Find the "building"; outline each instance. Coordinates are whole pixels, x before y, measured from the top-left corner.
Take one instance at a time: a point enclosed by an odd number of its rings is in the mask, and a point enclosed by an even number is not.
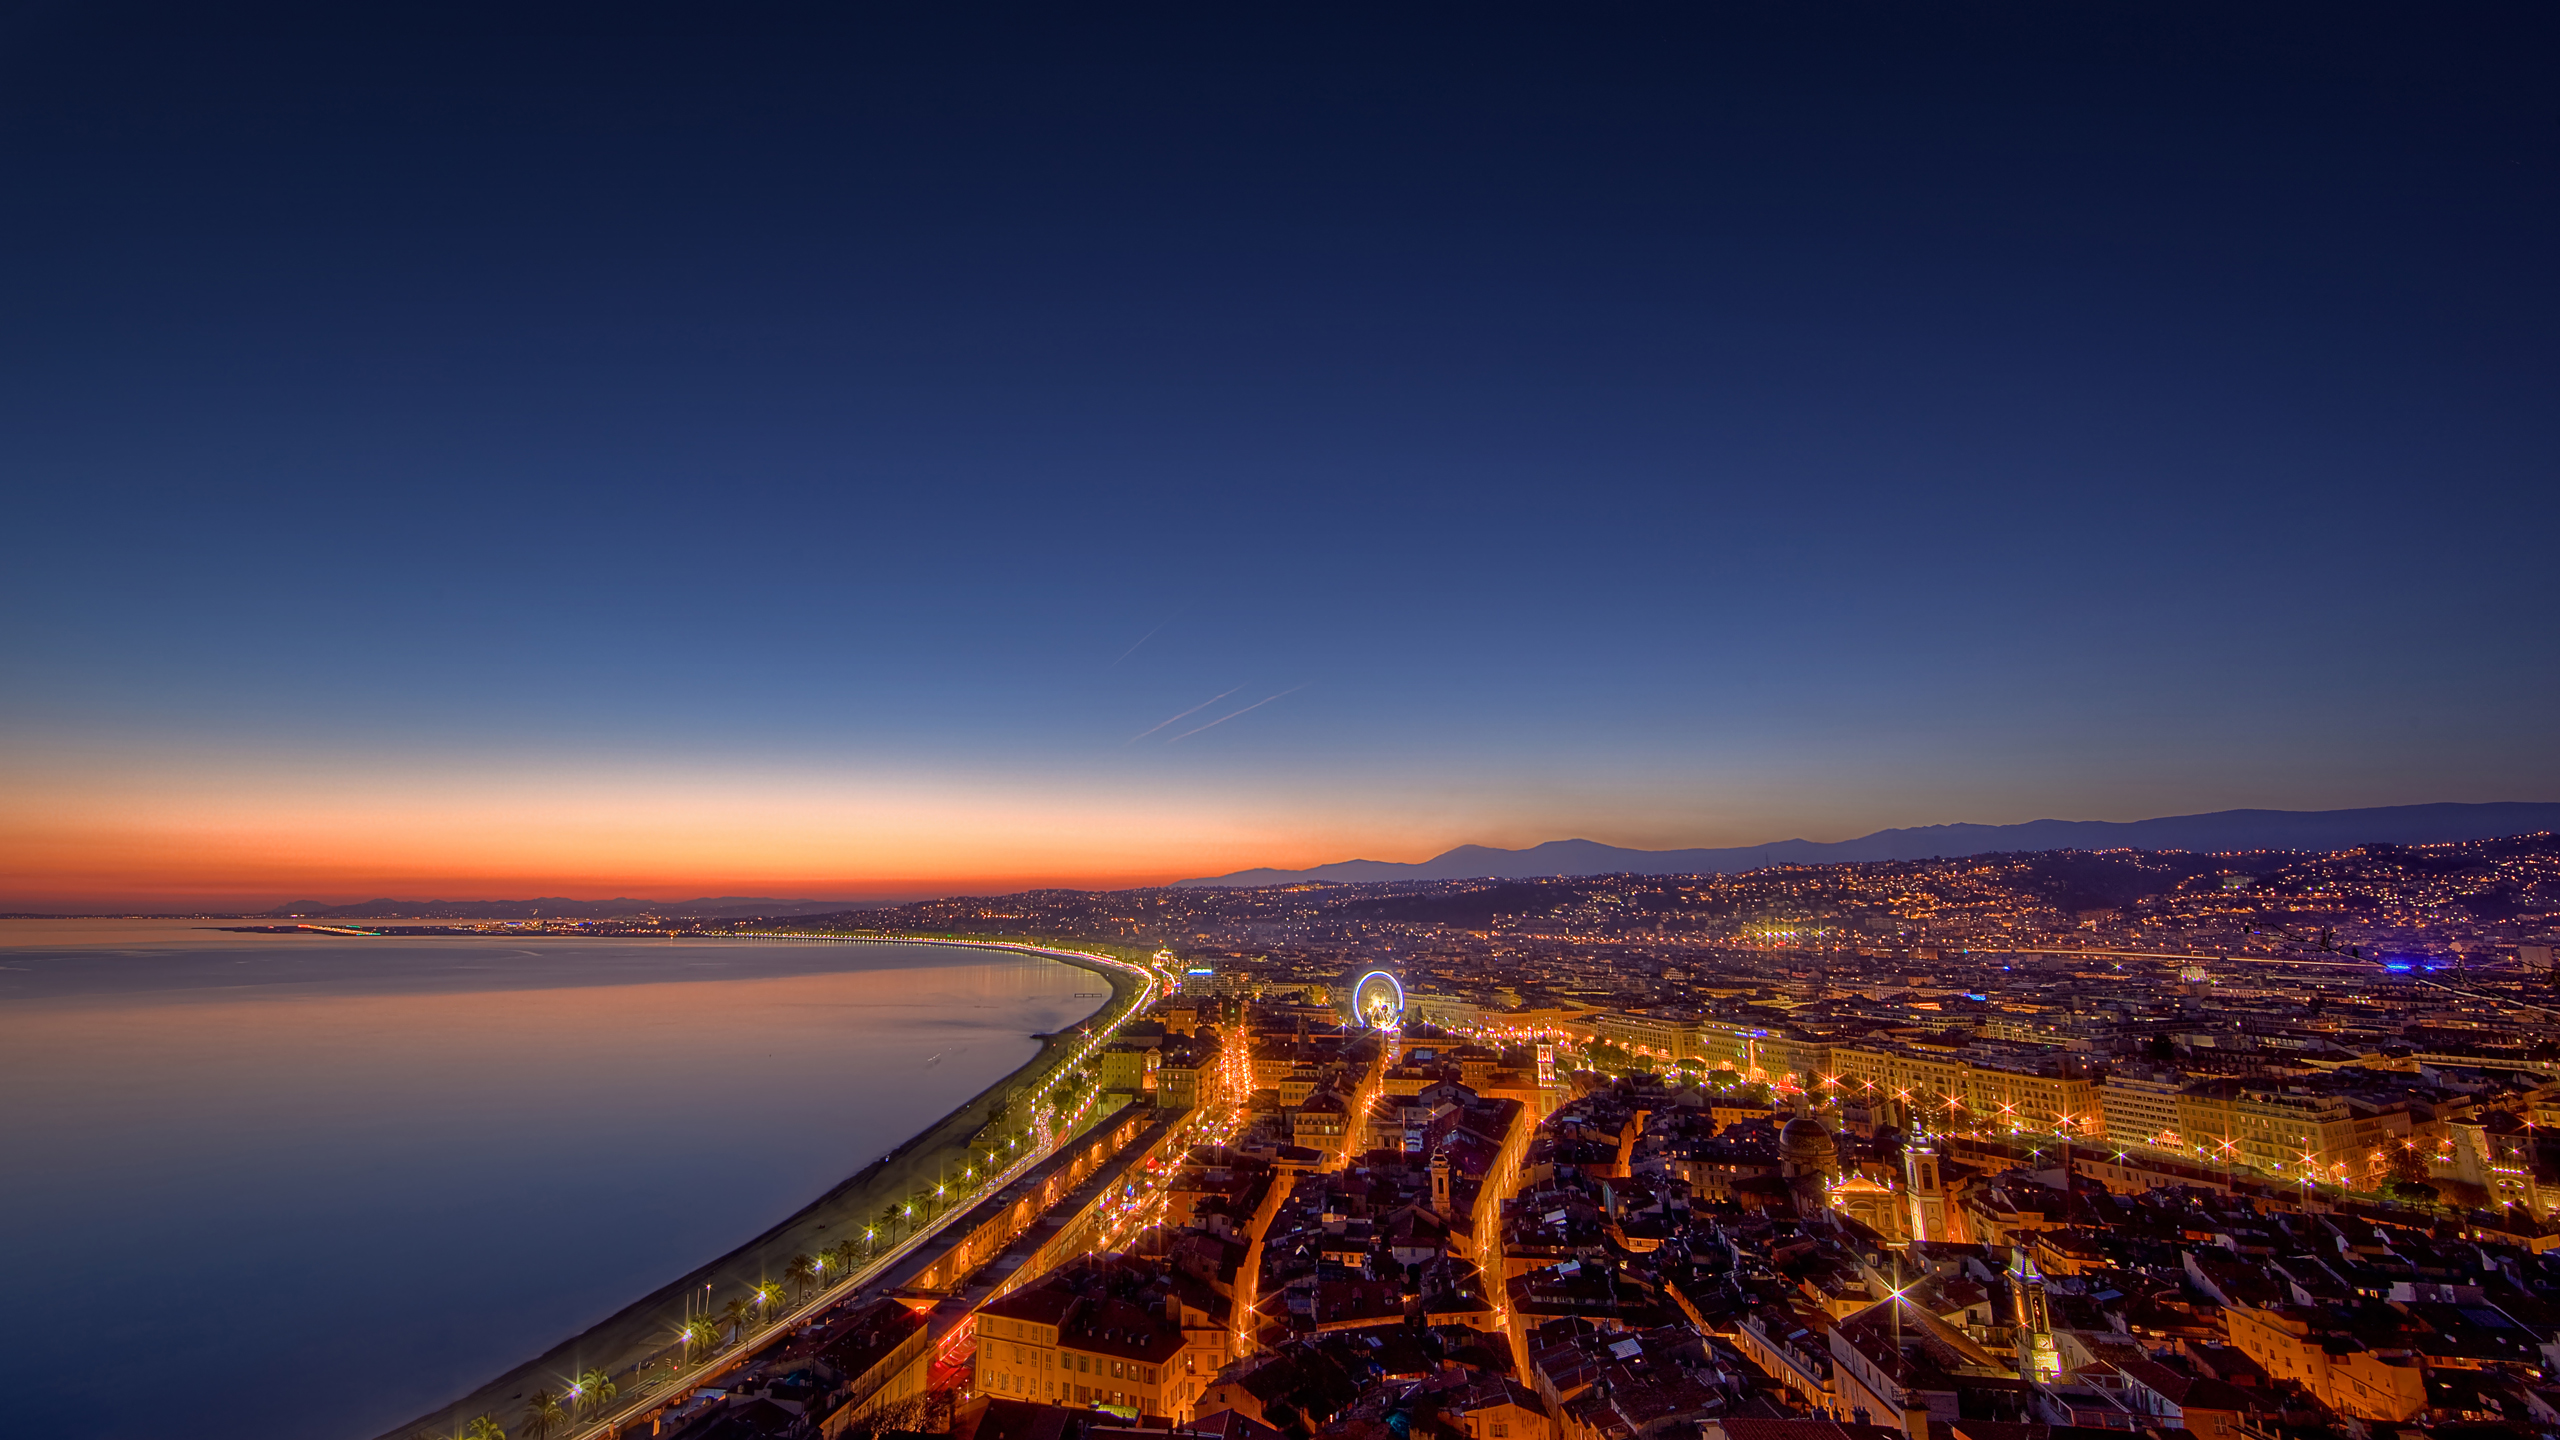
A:
[[[2196,1154],[2219,1163],[2247,1166],[2267,1174],[2370,1186],[2378,1181],[2387,1161],[2377,1156],[2410,1132],[2406,1113],[2358,1116],[2345,1096],[2315,1094],[2295,1086],[2279,1089],[2217,1079],[2186,1087],[2179,1096],[2179,1131]]]
[[[1093,1065],[1097,1089],[1105,1093],[1143,1094],[1152,1089],[1152,1081],[1162,1059],[1159,1049],[1152,1045],[1137,1045],[1124,1042],[1107,1046],[1094,1058]]]
[[[1661,1061],[1674,1061],[1701,1058],[1705,1048],[1697,1022],[1692,1018],[1669,1015],[1606,1012],[1592,1017],[1588,1024],[1599,1040],[1616,1045],[1638,1056]]]
[[[1909,1111],[1922,1127],[1938,1131],[2045,1132],[2097,1135],[2103,1121],[2096,1085],[2081,1071],[2076,1057],[2061,1052],[2005,1051],[1982,1046],[1960,1049],[1946,1046],[1860,1043],[1830,1047],[1829,1072],[1822,1077],[1824,1092],[1846,1099],[1891,1100]]]
[[[1352,1121],[1347,1104],[1336,1094],[1326,1090],[1315,1093],[1290,1111],[1292,1144],[1325,1153],[1340,1147]]]
[[[2117,1147],[2143,1146],[2178,1151],[2184,1150],[2178,1107],[2180,1082],[2173,1074],[2126,1069],[2111,1073],[2099,1092],[2104,1138]]]
[[[819,1419],[819,1434],[832,1440],[875,1411],[922,1394],[928,1386],[928,1325],[923,1315],[892,1299],[874,1301],[840,1328],[838,1337],[819,1356],[845,1378],[841,1402]]]
[[[1908,1208],[1908,1238],[1923,1243],[1962,1240],[1964,1236],[1955,1211],[1950,1208],[1943,1184],[1942,1157],[1934,1145],[1923,1142],[1908,1145],[1903,1152],[1905,1195]]]
[[[1216,1029],[1203,1027],[1186,1041],[1169,1044],[1161,1051],[1154,1077],[1157,1105],[1170,1109],[1193,1109],[1227,1102],[1220,1034]]]
[[[1798,1215],[1809,1219],[1824,1213],[1827,1208],[1829,1184],[1839,1170],[1837,1144],[1829,1132],[1809,1114],[1799,1114],[1784,1125],[1778,1138],[1781,1172]]]
[[[1208,1286],[1157,1263],[1107,1253],[1076,1262],[982,1307],[976,1317],[975,1390],[991,1396],[1106,1409],[1132,1417],[1157,1416],[1186,1420],[1192,1416],[1205,1384],[1226,1364],[1229,1352],[1227,1317]]]
[[[2424,1364],[2411,1353],[2378,1351],[2350,1338],[2316,1333],[2308,1312],[2294,1307],[2262,1308],[2242,1305],[2222,1311],[2232,1344],[2277,1380],[2297,1383],[2327,1406],[2353,1419],[2397,1422],[2415,1418],[2428,1404]]]

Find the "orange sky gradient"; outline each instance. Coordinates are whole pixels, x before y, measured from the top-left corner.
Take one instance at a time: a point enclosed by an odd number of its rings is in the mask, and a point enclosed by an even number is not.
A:
[[[1418,859],[1448,846],[1437,824],[1406,830],[1359,823],[1310,802],[1236,793],[1161,793],[1105,784],[983,776],[487,767],[409,773],[357,765],[125,761],[0,771],[0,909],[35,912],[263,908],[294,900],[580,898],[754,895],[796,899],[874,899],[1043,887],[1123,888],[1267,864],[1309,865],[1361,854]]]
[[[747,764],[627,756],[405,755],[173,747],[55,739],[0,753],[0,913],[246,913],[296,901],[687,898],[729,895],[798,900],[882,900],[1053,887],[1119,889],[1258,867],[1296,868],[1355,858],[1417,862],[1464,843],[1516,847],[1569,837],[1649,849],[1853,837],[1894,825],[2039,818],[2139,818],[2248,804],[2285,808],[2400,803],[2440,796],[2294,794],[2286,788],[2159,787],[2139,810],[2057,786],[2042,799],[1965,800],[1954,781],[1807,775],[1775,768],[1718,776],[1541,775],[1528,765],[1504,766],[1500,783],[1374,759],[1331,767],[1325,775],[1136,775],[1099,768],[786,760]]]

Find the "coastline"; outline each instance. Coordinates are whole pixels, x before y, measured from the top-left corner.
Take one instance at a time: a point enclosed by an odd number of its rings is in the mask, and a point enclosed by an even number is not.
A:
[[[1023,941],[934,937],[811,934],[771,936],[817,943],[929,944],[1035,954],[1098,975],[1110,983],[1110,997],[1074,1024],[1045,1036],[1032,1057],[756,1237],[651,1291],[598,1322],[448,1403],[381,1433],[377,1440],[412,1440],[453,1434],[473,1416],[489,1413],[508,1429],[534,1390],[560,1387],[567,1377],[595,1367],[617,1374],[637,1359],[662,1347],[683,1300],[705,1284],[742,1286],[780,1273],[790,1254],[831,1246],[887,1202],[932,1181],[938,1163],[964,1148],[1011,1088],[1046,1069],[1060,1049],[1091,1028],[1122,1018],[1142,983],[1135,975],[1072,952]],[[967,1209],[957,1205],[938,1222]]]

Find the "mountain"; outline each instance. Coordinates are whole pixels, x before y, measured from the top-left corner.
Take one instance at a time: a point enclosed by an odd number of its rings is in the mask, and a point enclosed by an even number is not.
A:
[[[2022,851],[2130,849],[2224,853],[2252,850],[2338,850],[2366,844],[2430,844],[2560,830],[2560,803],[2500,802],[2480,804],[2447,803],[2324,811],[2235,810],[2128,822],[2041,820],[2008,825],[1950,824],[1885,830],[1839,843],[1786,840],[1746,847],[1650,851],[1617,847],[1580,839],[1552,841],[1515,851],[1468,844],[1419,863],[1349,860],[1302,870],[1256,869],[1176,882],[1180,886],[1245,887],[1323,881],[1342,883],[1594,875],[1731,873],[1778,863],[1827,863],[1935,858]]]
[[[869,908],[886,902],[781,899],[731,896],[668,901],[621,898],[599,901],[581,901],[552,896],[525,900],[465,901],[380,899],[339,906],[321,902],[291,902],[253,918],[357,918],[402,917],[448,919],[618,919],[645,916],[705,918],[736,918],[841,912]]]

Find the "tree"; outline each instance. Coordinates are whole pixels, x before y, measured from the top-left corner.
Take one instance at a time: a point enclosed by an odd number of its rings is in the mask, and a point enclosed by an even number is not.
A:
[[[491,1415],[483,1414],[470,1420],[462,1433],[462,1440],[507,1440],[506,1432],[498,1426]]]
[[[2393,1173],[2396,1179],[2416,1184],[2424,1184],[2430,1177],[2429,1157],[2426,1152],[2419,1149],[2415,1143],[2404,1141],[2398,1153],[2392,1157]]]
[[[931,1433],[937,1399],[935,1392],[925,1391],[901,1399],[883,1402],[853,1418],[838,1440],[869,1440],[884,1435]]]
[[[741,1339],[747,1334],[754,1321],[756,1314],[756,1306],[747,1297],[737,1297],[728,1302],[721,1312],[722,1319]]]
[[[571,1393],[577,1397],[581,1414],[590,1417],[600,1414],[618,1394],[618,1389],[606,1371],[590,1369],[577,1376]]]
[[[819,1268],[815,1259],[806,1253],[795,1253],[786,1264],[785,1277],[796,1293],[805,1295],[818,1276]]]
[[[688,1360],[711,1354],[719,1348],[719,1328],[706,1318],[696,1318],[688,1321],[678,1332],[686,1350]]]
[[[537,1391],[528,1403],[522,1427],[531,1440],[546,1440],[556,1430],[566,1425],[570,1419],[569,1413],[560,1405],[558,1397],[545,1389]]]

